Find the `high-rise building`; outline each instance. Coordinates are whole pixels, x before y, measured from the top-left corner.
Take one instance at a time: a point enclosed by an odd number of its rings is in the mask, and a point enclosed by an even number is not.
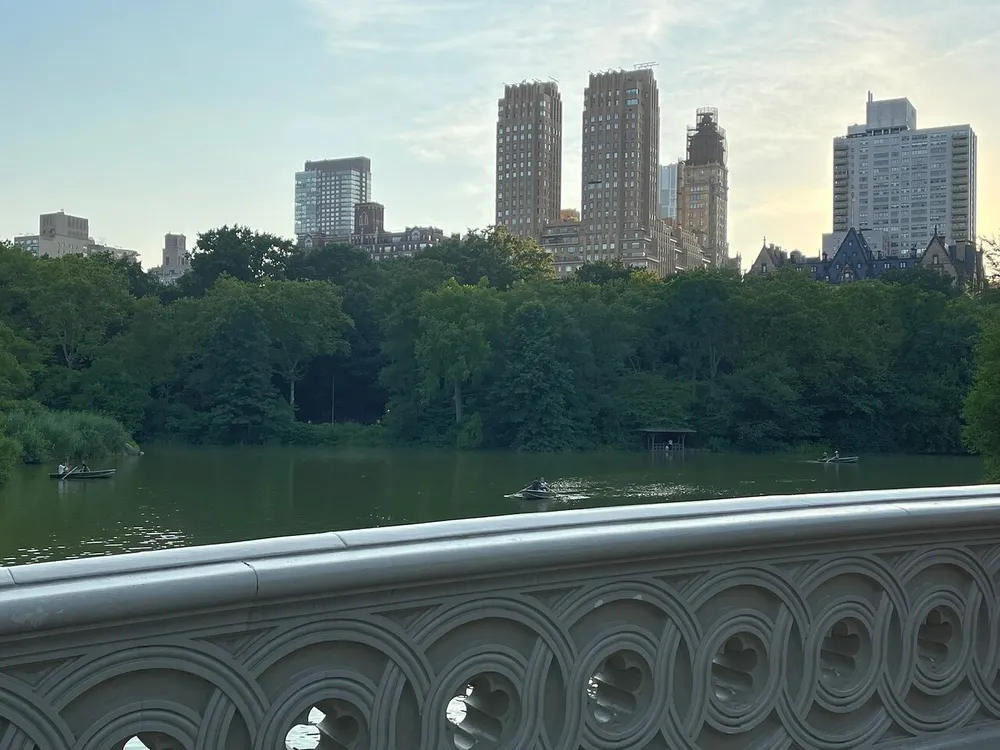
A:
[[[678,220],[681,226],[697,236],[711,266],[721,268],[726,266],[729,252],[728,239],[728,189],[727,140],[725,130],[719,126],[718,110],[714,108],[699,108],[696,113],[697,124],[688,128],[687,139],[687,152],[679,182],[678,197]]]
[[[87,254],[89,249],[93,242],[89,235],[89,219],[69,215],[61,211],[53,213],[39,215],[39,232],[38,255],[54,258],[69,254]]]
[[[295,233],[301,239],[307,235],[321,235],[328,238],[348,238],[354,230],[354,210],[356,205],[371,201],[371,161],[366,156],[310,162],[306,162],[303,170],[295,174]]]
[[[496,164],[496,225],[505,227],[515,235],[539,239],[543,226],[558,220],[561,206],[562,102],[557,84],[553,82],[525,82],[505,87],[504,97],[498,101]]]
[[[186,248],[186,236],[182,234],[167,233],[164,237],[164,245],[162,253],[162,264],[158,267],[151,269],[152,273],[165,283],[173,283],[190,269],[190,257]]]
[[[677,219],[678,184],[678,171],[683,169],[683,160],[674,163],[660,166],[659,171],[659,187],[660,217],[666,219]]]
[[[890,254],[908,254],[914,247],[921,252],[938,232],[950,244],[976,241],[977,138],[969,124],[918,129],[916,111],[907,98],[875,101],[869,92],[865,125],[850,125],[846,136],[835,137],[833,147],[833,232],[844,232],[850,229],[876,229],[888,233]]]
[[[659,113],[658,90],[653,71],[646,66],[631,70],[622,70],[591,74],[585,91],[582,124],[582,181],[581,224],[584,261],[618,259],[631,265],[648,268],[659,275],[666,274],[661,255],[661,243],[665,229],[659,216]]]

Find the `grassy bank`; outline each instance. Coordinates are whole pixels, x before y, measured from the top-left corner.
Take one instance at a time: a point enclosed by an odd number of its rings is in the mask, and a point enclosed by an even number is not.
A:
[[[126,443],[131,442],[131,437],[122,425],[112,418],[85,412],[61,412],[51,411],[33,402],[18,402],[9,409],[0,428],[0,463],[4,454],[16,456],[13,463],[38,464],[58,461],[67,457],[71,460],[86,460],[100,458],[122,451]]]

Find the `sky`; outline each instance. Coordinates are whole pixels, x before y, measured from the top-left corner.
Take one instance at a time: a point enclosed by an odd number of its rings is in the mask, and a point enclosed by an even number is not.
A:
[[[198,232],[234,223],[292,237],[294,174],[308,160],[364,155],[372,158],[373,199],[385,204],[388,229],[430,224],[451,232],[486,226],[493,219],[496,104],[506,82],[557,79],[564,105],[563,207],[579,208],[582,93],[590,72],[654,62],[661,108],[661,162],[683,156],[685,131],[699,107],[716,107],[729,141],[731,250],[751,263],[763,240],[814,252],[831,226],[832,139],[863,118],[868,90],[878,98],[909,97],[918,111],[918,127],[971,123],[979,137],[979,233],[1000,234],[1000,4],[995,0],[699,0],[129,0],[0,0],[0,239],[37,231],[38,214],[58,210],[88,218],[95,240],[140,251],[145,267],[159,264],[164,232],[184,232],[192,245]]]

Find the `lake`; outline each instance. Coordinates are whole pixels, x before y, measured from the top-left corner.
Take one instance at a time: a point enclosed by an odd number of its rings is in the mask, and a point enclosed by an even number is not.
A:
[[[357,528],[526,512],[539,509],[538,504],[506,498],[540,475],[566,497],[550,504],[549,510],[772,494],[972,484],[981,482],[981,462],[972,457],[863,457],[857,465],[823,466],[802,461],[800,457],[693,453],[671,455],[621,452],[552,455],[395,449],[151,448],[145,456],[95,463],[93,468],[116,466],[114,479],[62,483],[47,478],[54,466],[20,468],[0,492],[0,563],[5,565]]]
[[[0,563],[5,565],[357,528],[536,511],[540,504],[507,498],[536,477],[543,477],[565,497],[548,505],[549,510],[773,494],[975,484],[982,480],[982,462],[971,457],[864,457],[855,465],[816,465],[797,457],[706,454],[661,454],[608,452],[556,455],[390,449],[235,449],[154,447],[144,456],[94,464],[93,468],[116,466],[114,479],[62,483],[47,478],[54,467],[19,468],[0,493]],[[313,709],[310,726],[296,727],[287,735],[288,749],[318,748],[320,714]],[[449,718],[458,723],[465,711],[459,699],[449,710]],[[135,738],[126,744],[126,750],[144,750]]]

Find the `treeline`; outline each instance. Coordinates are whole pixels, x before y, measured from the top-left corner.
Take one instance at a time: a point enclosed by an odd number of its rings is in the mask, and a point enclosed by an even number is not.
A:
[[[978,335],[993,306],[957,293],[944,278],[927,271],[901,273],[886,280],[830,287],[792,273],[742,279],[730,272],[691,272],[661,281],[644,272],[609,264],[588,265],[569,280],[556,280],[550,258],[536,245],[500,230],[476,231],[410,257],[374,264],[364,251],[337,245],[302,253],[288,241],[238,226],[201,234],[188,273],[174,286],[164,288],[133,263],[108,257],[37,259],[11,246],[0,249],[0,398],[10,404],[30,399],[49,408],[110,415],[139,439],[219,444],[382,442],[540,451],[638,445],[640,427],[691,427],[700,446],[767,452],[809,445],[863,452],[953,453],[963,451],[963,403],[973,383]]]

